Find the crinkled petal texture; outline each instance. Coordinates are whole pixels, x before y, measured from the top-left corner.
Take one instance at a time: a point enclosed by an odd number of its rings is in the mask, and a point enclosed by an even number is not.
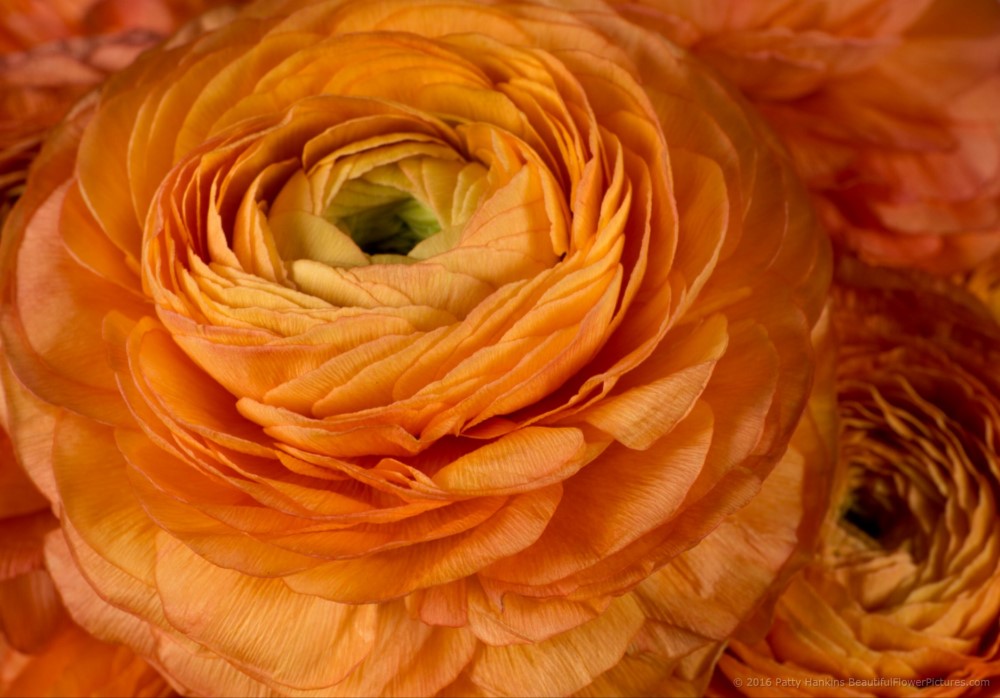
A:
[[[95,639],[68,618],[52,578],[44,564],[44,543],[46,534],[59,527],[48,502],[22,470],[5,427],[0,426],[0,696],[96,696],[149,697],[175,695],[166,680],[151,666],[131,649],[120,644],[111,644]],[[6,424],[7,412],[5,403],[0,403],[0,425]],[[0,385],[9,384],[11,377],[6,375]]]
[[[821,337],[830,255],[802,189],[772,136],[697,61],[600,5],[581,2],[573,14],[542,6],[460,2],[290,2],[258,3],[229,25],[145,54],[59,129],[45,147],[5,233],[3,334],[11,372],[11,431],[29,473],[61,515],[61,529],[46,539],[46,560],[75,621],[104,639],[126,642],[166,673],[181,693],[226,695],[659,694],[703,687],[723,642],[770,603],[822,516],[831,423],[820,389],[788,449],[813,384],[813,333]]]
[[[744,695],[891,696],[993,696],[1000,676],[1000,454],[997,438],[1000,422],[1000,331],[975,299],[921,277],[849,265],[836,292],[835,326],[842,341],[837,377],[839,410],[842,421],[840,496],[823,531],[818,559],[795,577],[777,605],[774,623],[765,639],[756,643],[734,642],[720,664],[719,686],[741,679]],[[776,677],[801,683],[796,690],[776,687]]]
[[[613,0],[625,16],[656,28],[715,67],[749,96],[788,145],[803,176],[815,193],[824,222],[840,243],[866,261],[883,265],[920,267],[940,274],[967,269],[1000,249],[1000,83],[1000,5],[994,0],[852,0]]]

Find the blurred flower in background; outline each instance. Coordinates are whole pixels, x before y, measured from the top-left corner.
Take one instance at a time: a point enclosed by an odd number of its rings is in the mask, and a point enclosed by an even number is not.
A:
[[[27,171],[49,129],[60,121],[72,105],[83,95],[96,87],[108,76],[126,67],[143,51],[169,35],[185,22],[214,6],[226,4],[217,0],[1,0],[0,5],[0,172],[0,222],[22,191]]]
[[[818,210],[829,231],[846,249],[872,264],[921,268],[944,274],[969,269],[1000,251],[1000,41],[1000,3],[989,0],[819,0],[613,0],[624,14],[688,48],[741,89],[787,144],[804,179],[817,195]]]
[[[796,577],[778,603],[774,622],[765,639],[755,643],[734,642],[719,664],[718,694],[732,695],[731,681],[747,696],[815,695],[820,696],[994,696],[1000,669],[1000,449],[1000,331],[976,299],[942,283],[913,273],[894,273],[849,263],[842,265],[835,294],[835,324],[840,340],[837,375],[842,476],[816,560]],[[775,680],[801,681],[794,691]]]

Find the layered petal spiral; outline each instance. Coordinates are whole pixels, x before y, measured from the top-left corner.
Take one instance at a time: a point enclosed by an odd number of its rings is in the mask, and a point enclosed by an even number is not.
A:
[[[837,377],[839,411],[842,421],[840,483],[816,560],[797,575],[778,603],[774,622],[765,639],[752,643],[734,642],[719,663],[718,693],[754,696],[994,696],[1000,671],[1000,521],[1000,452],[996,438],[1000,421],[1000,331],[976,298],[925,277],[847,265],[836,292],[835,326],[841,339]]]

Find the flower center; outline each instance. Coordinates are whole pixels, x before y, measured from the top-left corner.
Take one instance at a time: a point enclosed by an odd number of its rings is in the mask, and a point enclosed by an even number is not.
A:
[[[888,551],[919,544],[921,540],[919,529],[907,504],[893,485],[882,478],[867,478],[867,484],[851,491],[841,515],[841,525],[849,533]],[[920,557],[920,551],[913,550],[914,557]]]
[[[395,188],[368,183],[363,180],[355,180],[345,184],[330,203],[324,216],[349,235],[366,255],[392,254],[397,255],[407,255],[418,243],[441,231],[441,225],[430,209],[409,194]]]

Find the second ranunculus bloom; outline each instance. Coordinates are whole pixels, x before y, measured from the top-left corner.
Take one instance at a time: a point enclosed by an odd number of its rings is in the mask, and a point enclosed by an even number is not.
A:
[[[899,267],[917,267],[941,274],[969,270],[1000,251],[1000,4],[993,0],[671,0],[611,0],[622,13],[691,50],[742,90],[788,145],[801,175],[815,194],[822,221],[842,247],[871,264]]]
[[[777,604],[774,622],[763,640],[731,643],[709,695],[780,696],[962,697],[995,696],[1000,672],[1000,449],[996,440],[1000,422],[1000,329],[975,298],[924,275],[893,272],[847,263],[839,269],[833,318],[839,341],[837,381],[841,430],[838,481],[815,559],[796,576]]]
[[[100,638],[129,644],[184,693],[336,695],[652,693],[700,691],[724,642],[772,603],[824,513],[830,426],[824,381],[813,382],[812,341],[819,341],[830,259],[803,190],[769,132],[698,62],[598,4],[580,1],[572,13],[540,5],[289,0],[258,4],[226,26],[148,53],[84,105],[51,137],[4,232],[2,327],[10,380],[10,431],[29,473],[62,518],[46,545],[46,560],[73,619]]]

